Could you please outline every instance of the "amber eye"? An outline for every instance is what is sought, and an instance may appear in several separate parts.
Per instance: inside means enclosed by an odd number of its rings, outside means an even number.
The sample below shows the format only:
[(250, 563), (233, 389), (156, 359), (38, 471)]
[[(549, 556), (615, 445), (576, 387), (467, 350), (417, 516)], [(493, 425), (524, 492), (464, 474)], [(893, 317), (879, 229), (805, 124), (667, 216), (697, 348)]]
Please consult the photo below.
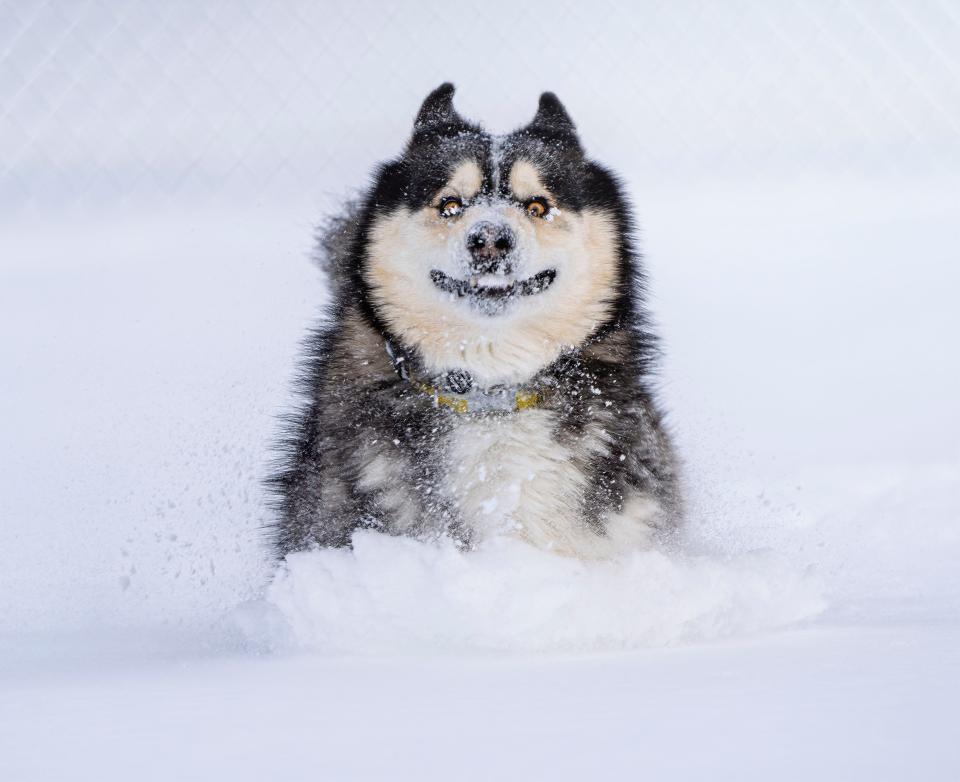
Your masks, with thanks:
[(441, 200), (438, 208), (439, 212), (442, 217), (453, 217), (459, 215), (463, 210), (463, 202), (459, 197), (445, 197)]
[(546, 201), (540, 197), (536, 197), (526, 202), (525, 207), (527, 213), (530, 217), (539, 218), (545, 217), (548, 212), (548, 207)]

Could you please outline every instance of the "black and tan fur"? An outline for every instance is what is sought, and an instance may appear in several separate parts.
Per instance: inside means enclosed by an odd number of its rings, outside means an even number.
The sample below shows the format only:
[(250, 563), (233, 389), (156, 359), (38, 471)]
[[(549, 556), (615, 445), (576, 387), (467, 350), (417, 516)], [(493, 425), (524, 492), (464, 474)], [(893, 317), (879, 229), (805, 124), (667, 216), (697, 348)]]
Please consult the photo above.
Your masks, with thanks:
[[(468, 547), (497, 534), (514, 535), (542, 547), (581, 557), (605, 556), (649, 543), (679, 521), (676, 461), (649, 384), (655, 350), (643, 306), (643, 281), (628, 203), (615, 176), (585, 156), (572, 123), (556, 97), (546, 92), (531, 124), (498, 138), (460, 117), (452, 106), (453, 85), (445, 84), (425, 99), (404, 154), (379, 168), (368, 194), (329, 225), (321, 240), (321, 261), (332, 279), (334, 303), (322, 327), (310, 337), (301, 386), (307, 403), (291, 422), (282, 467), (272, 481), (279, 513), (274, 536), (279, 554), (317, 546), (346, 546), (358, 527), (426, 538), (450, 536)], [(512, 399), (534, 398), (535, 404), (492, 408), (485, 400)]]

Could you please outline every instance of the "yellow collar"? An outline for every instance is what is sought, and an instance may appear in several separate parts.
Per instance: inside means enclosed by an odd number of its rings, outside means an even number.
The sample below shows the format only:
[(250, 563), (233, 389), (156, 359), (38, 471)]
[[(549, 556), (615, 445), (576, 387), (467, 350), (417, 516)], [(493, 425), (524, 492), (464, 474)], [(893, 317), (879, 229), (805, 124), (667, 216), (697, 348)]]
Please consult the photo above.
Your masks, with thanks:
[(497, 412), (515, 412), (539, 407), (545, 401), (545, 390), (527, 390), (522, 387), (502, 387), (495, 391), (486, 391), (474, 388), (468, 372), (448, 372), (448, 385), (452, 376), (466, 377), (466, 382), (462, 385), (463, 393), (442, 393), (434, 386), (421, 381), (410, 372), (406, 356), (391, 343), (388, 338), (385, 342), (385, 349), (398, 376), (421, 392), (433, 398), (435, 406), (442, 406), (461, 414)]
[(543, 401), (543, 394), (539, 391), (520, 388), (514, 391), (511, 399), (506, 391), (502, 394), (485, 394), (481, 392), (474, 392), (464, 395), (457, 395), (442, 393), (433, 386), (413, 380), (409, 382), (421, 392), (432, 397), (436, 406), (441, 406), (463, 414), (473, 412), (515, 412), (538, 407)]

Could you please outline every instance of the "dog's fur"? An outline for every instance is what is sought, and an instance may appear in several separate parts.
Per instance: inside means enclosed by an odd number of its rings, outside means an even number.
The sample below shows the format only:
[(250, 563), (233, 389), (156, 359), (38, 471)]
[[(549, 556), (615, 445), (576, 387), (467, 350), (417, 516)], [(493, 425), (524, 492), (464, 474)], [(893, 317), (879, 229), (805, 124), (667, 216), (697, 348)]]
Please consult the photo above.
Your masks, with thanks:
[(366, 527), (417, 537), (450, 536), (468, 547), (495, 533), (512, 534), (548, 549), (583, 557), (604, 556), (645, 544), (677, 523), (680, 505), (675, 457), (648, 383), (656, 350), (642, 303), (643, 280), (634, 241), (630, 208), (614, 175), (585, 156), (569, 116), (554, 94), (544, 93), (532, 123), (506, 136), (493, 136), (460, 117), (452, 106), (453, 85), (445, 84), (426, 97), (403, 155), (379, 167), (371, 190), (322, 234), (320, 259), (333, 280), (333, 306), (324, 325), (312, 335), (301, 385), (308, 402), (291, 423), (283, 465), (272, 481), (279, 513), (274, 537), (279, 555), (314, 546), (349, 546), (354, 530)]

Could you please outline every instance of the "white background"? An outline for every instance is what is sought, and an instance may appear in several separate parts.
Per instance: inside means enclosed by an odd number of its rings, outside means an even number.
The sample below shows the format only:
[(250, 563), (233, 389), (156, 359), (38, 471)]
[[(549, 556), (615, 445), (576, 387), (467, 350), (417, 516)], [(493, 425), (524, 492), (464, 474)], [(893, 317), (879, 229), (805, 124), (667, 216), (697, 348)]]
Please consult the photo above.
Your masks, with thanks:
[[(956, 778), (960, 760), (949, 725), (958, 690), (960, 507), (960, 307), (960, 8), (943, 2), (474, 4), (278, 3), (0, 3), (0, 776), (5, 779), (96, 778), (405, 778), (575, 778), (586, 774), (825, 778)], [(557, 91), (577, 123), (588, 152), (621, 173), (636, 205), (665, 354), (659, 388), (685, 459), (691, 506), (688, 545), (716, 557), (766, 549), (820, 583), (829, 607), (814, 623), (775, 635), (755, 634), (777, 621), (718, 617), (721, 626), (753, 630), (722, 642), (593, 654), (251, 658), (223, 626), (236, 605), (259, 596), (272, 573), (260, 528), (268, 519), (261, 490), (278, 413), (287, 407), (298, 342), (324, 302), (324, 283), (309, 262), (313, 226), (366, 181), (373, 164), (399, 152), (422, 96), (445, 79), (456, 82), (458, 110), (500, 132), (528, 121), (542, 89)], [(414, 605), (396, 617), (401, 636), (417, 619)]]

